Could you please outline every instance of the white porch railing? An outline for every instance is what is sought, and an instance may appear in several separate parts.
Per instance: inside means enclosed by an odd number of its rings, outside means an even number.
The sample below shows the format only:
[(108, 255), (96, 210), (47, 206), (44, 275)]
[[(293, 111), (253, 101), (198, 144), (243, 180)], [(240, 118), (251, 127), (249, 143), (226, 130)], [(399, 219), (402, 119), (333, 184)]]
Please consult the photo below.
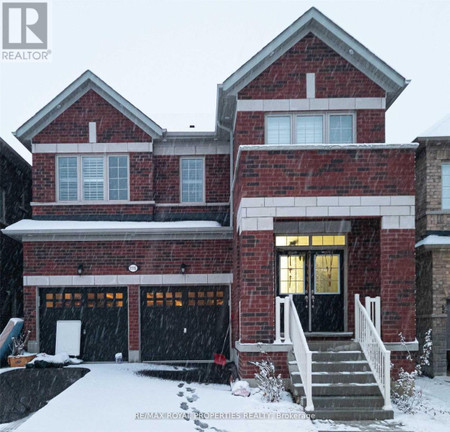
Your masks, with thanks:
[(392, 409), (390, 394), (390, 352), (385, 347), (382, 341), (379, 333), (374, 325), (368, 312), (362, 305), (359, 298), (359, 294), (355, 294), (355, 341), (359, 342), (361, 348), (365, 355), (373, 373), (384, 399), (384, 404), (383, 409), (388, 410)]
[(368, 313), (370, 318), (376, 329), (378, 334), (381, 336), (381, 302), (379, 296), (372, 298), (365, 296), (365, 307)]
[[(305, 411), (311, 412), (315, 410), (312, 399), (312, 354), (307, 343), (296, 308), (293, 302), (293, 295), (286, 297), (276, 297), (276, 336), (275, 343), (292, 343), (294, 356), (299, 370), (306, 398), (306, 402)], [(281, 304), (284, 304), (284, 336), (281, 338)]]

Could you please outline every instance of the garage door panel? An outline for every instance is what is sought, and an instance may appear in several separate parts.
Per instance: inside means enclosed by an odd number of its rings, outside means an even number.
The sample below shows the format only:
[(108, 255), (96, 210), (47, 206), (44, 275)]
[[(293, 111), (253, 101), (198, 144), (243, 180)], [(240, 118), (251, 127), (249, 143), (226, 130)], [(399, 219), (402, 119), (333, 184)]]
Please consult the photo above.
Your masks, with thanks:
[(214, 353), (223, 351), (225, 355), (229, 356), (229, 343), (227, 330), (229, 325), (228, 292), (228, 287), (222, 286), (190, 287), (143, 287), (141, 291), (141, 334), (142, 356), (143, 360), (211, 360)]
[(81, 357), (86, 361), (114, 361), (114, 353), (121, 352), (126, 360), (128, 353), (128, 322), (127, 299), (127, 288), (122, 288), (81, 287), (79, 288), (56, 288), (40, 290), (40, 337), (41, 351), (53, 354), (55, 350), (56, 324), (57, 320), (81, 320), (82, 324), (81, 347)]

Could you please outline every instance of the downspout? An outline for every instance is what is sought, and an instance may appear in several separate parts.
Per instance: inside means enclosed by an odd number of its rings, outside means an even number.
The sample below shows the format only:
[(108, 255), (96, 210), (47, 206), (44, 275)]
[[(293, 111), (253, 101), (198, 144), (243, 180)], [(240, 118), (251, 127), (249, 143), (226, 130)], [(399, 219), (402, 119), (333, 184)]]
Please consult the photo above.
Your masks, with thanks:
[(233, 156), (234, 148), (233, 133), (232, 129), (222, 125), (218, 119), (216, 123), (219, 128), (229, 133), (230, 137), (230, 196), (229, 200), (230, 206), (230, 227), (233, 228), (233, 188), (232, 190), (233, 182)]

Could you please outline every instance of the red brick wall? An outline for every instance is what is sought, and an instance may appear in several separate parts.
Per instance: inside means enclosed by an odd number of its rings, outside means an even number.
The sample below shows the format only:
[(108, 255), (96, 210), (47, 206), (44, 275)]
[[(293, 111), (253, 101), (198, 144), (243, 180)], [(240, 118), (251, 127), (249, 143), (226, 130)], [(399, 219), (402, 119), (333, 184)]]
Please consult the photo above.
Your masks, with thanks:
[(29, 340), (36, 340), (37, 335), (36, 332), (37, 327), (36, 314), (36, 287), (24, 286), (23, 289), (24, 306), (25, 328), (26, 331), (30, 330), (30, 335)]
[(55, 202), (55, 187), (56, 177), (55, 154), (38, 153), (32, 154), (32, 201), (37, 202)]
[(89, 143), (89, 133), (88, 126), (89, 122), (97, 122), (97, 142), (101, 143), (136, 142), (152, 142), (151, 137), (147, 134), (94, 91), (90, 90), (82, 96), (37, 135), (33, 139), (33, 143)]
[[(156, 202), (163, 203), (180, 203), (180, 156), (155, 156), (155, 176)], [(206, 202), (211, 203), (228, 202), (229, 198), (230, 182), (229, 172), (230, 166), (230, 159), (229, 155), (205, 155)]]
[(356, 113), (356, 129), (357, 133), (356, 140), (357, 143), (385, 143), (385, 110), (377, 110), (373, 109), (371, 110), (358, 110)]
[(154, 200), (154, 180), (153, 178), (154, 174), (153, 153), (132, 153), (129, 155), (130, 165), (130, 201), (150, 201)]
[(402, 332), (407, 341), (414, 340), (416, 332), (415, 317), (415, 230), (386, 230), (382, 229), (380, 237), (381, 275), (381, 291), (382, 337), (384, 342), (399, 342), (398, 332)]
[(268, 231), (243, 232), (240, 239), (241, 261), (240, 281), (241, 305), (241, 342), (273, 342), (274, 336), (274, 315), (275, 311), (274, 300), (275, 295), (274, 270), (275, 261), (273, 243), (273, 231)]
[(281, 374), (281, 378), (289, 378), (289, 374), (287, 358), (287, 352), (277, 352), (265, 354), (259, 353), (245, 353), (239, 353), (239, 361), (238, 368), (240, 377), (246, 379), (250, 378), (254, 378), (255, 373), (259, 372), (259, 369), (254, 365), (249, 362), (253, 362), (265, 360), (269, 360), (273, 362), (275, 366), (275, 371), (276, 375)]
[(385, 91), (349, 63), (313, 34), (309, 34), (267, 68), (238, 94), (239, 99), (301, 99), (306, 98), (306, 73), (316, 73), (316, 98), (368, 97), (385, 97)]
[(358, 292), (363, 305), (366, 296), (373, 297), (380, 295), (380, 218), (351, 219), (351, 231), (348, 235), (348, 263), (347, 267), (348, 271), (348, 331), (354, 331), (354, 297)]
[(135, 263), (140, 267), (139, 274), (179, 274), (182, 262), (188, 265), (187, 273), (231, 273), (232, 245), (231, 240), (219, 240), (138, 241), (50, 242), (24, 242), (24, 275), (75, 275), (77, 265), (82, 262), (84, 266), (84, 275), (119, 274), (129, 274), (128, 267), (131, 263)]
[(313, 196), (390, 195), (414, 195), (414, 150), (351, 150), (333, 151), (300, 150), (298, 151), (251, 151), (242, 152), (239, 164), (235, 186), (234, 197), (235, 209), (239, 204), (241, 197)]
[(140, 292), (140, 287), (137, 285), (129, 285), (128, 288), (128, 323), (129, 345), (129, 350), (140, 350), (140, 327), (139, 304), (140, 300), (139, 296)]

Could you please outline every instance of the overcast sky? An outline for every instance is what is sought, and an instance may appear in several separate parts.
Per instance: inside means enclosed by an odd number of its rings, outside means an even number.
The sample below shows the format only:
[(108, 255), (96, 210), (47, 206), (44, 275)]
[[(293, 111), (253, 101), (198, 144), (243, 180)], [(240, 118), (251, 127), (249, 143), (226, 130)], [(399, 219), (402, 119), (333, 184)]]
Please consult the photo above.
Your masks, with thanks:
[(0, 61), (0, 136), (30, 159), (22, 145), (10, 134), (32, 116), (85, 70), (90, 69), (160, 125), (170, 131), (185, 130), (193, 123), (197, 130), (214, 130), (216, 86), (313, 5), (412, 82), (387, 113), (387, 141), (393, 143), (409, 142), (450, 111), (450, 1), (402, 1), (398, 0), (312, 1), (211, 0), (207, 1), (93, 0), (52, 0), (51, 7), (52, 61), (42, 63), (25, 62), (7, 63)]

